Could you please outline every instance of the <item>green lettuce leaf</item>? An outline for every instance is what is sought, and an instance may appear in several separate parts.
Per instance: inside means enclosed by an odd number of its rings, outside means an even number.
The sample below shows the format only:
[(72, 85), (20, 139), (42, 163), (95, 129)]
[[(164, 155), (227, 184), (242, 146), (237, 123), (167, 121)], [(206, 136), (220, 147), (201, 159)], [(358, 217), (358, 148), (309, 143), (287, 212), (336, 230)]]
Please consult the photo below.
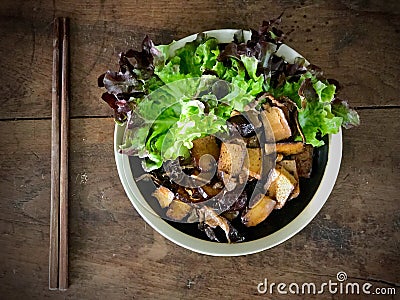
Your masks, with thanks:
[(353, 109), (350, 108), (347, 102), (338, 98), (335, 98), (332, 102), (332, 113), (337, 116), (342, 117), (343, 120), (342, 125), (344, 128), (348, 129), (352, 127), (360, 125), (360, 121), (358, 113)]
[(358, 113), (349, 107), (346, 101), (336, 98), (336, 86), (325, 79), (321, 70), (315, 66), (305, 66), (305, 58), (296, 58), (292, 64), (275, 54), (282, 41), (283, 33), (272, 26), (279, 20), (263, 24), (259, 31), (253, 31), (250, 42), (244, 42), (243, 35), (235, 35), (234, 41), (226, 45), (219, 44), (218, 40), (203, 34), (198, 34), (196, 39), (175, 50), (175, 41), (168, 45), (155, 46), (148, 36), (143, 40), (141, 52), (132, 49), (120, 55), (119, 72), (108, 71), (98, 78), (98, 86), (108, 90), (101, 97), (114, 111), (116, 122), (123, 123), (129, 119), (121, 151), (144, 158), (144, 168), (148, 171), (161, 167), (164, 161), (188, 156), (194, 139), (226, 130), (226, 120), (230, 117), (232, 110), (244, 111), (246, 106), (263, 92), (271, 93), (276, 98), (289, 97), (297, 105), (299, 122), (307, 142), (316, 147), (323, 145), (322, 137), (327, 134), (336, 134), (341, 126), (349, 128), (360, 124)]
[[(214, 84), (218, 83), (218, 78), (210, 75), (205, 75), (200, 78), (192, 78), (181, 81), (176, 81), (163, 86), (138, 103), (131, 122), (136, 122), (135, 126), (129, 126), (128, 134), (122, 149), (127, 152), (139, 154), (140, 157), (145, 158), (143, 166), (147, 172), (161, 167), (164, 161), (189, 156), (189, 151), (193, 146), (192, 141), (197, 138), (227, 130), (226, 121), (229, 117), (233, 107), (221, 101), (229, 95), (233, 98), (242, 90), (236, 88), (228, 91), (224, 98), (218, 99), (213, 93)], [(236, 99), (242, 99), (242, 94)], [(203, 96), (198, 97), (199, 93)]]
[[(333, 102), (336, 90), (336, 86), (323, 79), (318, 79), (316, 75), (308, 71), (299, 77), (297, 81), (288, 76), (285, 81), (280, 87), (274, 89), (270, 87), (269, 90), (275, 97), (287, 97), (296, 103), (299, 112), (298, 116), (301, 127), (307, 143), (317, 147), (324, 145), (322, 137), (328, 134), (334, 134), (338, 133), (341, 126), (349, 126), (359, 123), (358, 115), (355, 111), (350, 109), (346, 104), (340, 101)], [(296, 138), (300, 141), (300, 136)]]
[(300, 97), (298, 93), (299, 89), (304, 78), (301, 78), (299, 81), (295, 82), (288, 82), (287, 80), (281, 88), (275, 90), (271, 89), (267, 90), (272, 93), (275, 98), (279, 98), (284, 96), (289, 98), (294, 102), (295, 102), (298, 107), (301, 107), (301, 101)]
[(330, 112), (330, 108), (322, 102), (318, 101), (313, 101), (311, 102), (307, 102), (305, 108), (300, 109), (298, 115), (299, 122), (300, 124), (307, 143), (317, 147), (324, 145), (324, 143), (321, 138), (322, 137), (327, 134), (334, 134), (338, 132), (342, 123), (342, 117), (337, 117)]
[(164, 139), (162, 147), (163, 158), (166, 160), (174, 160), (180, 156), (184, 157), (188, 157), (190, 152), (189, 151), (193, 146), (192, 140), (227, 130), (226, 121), (211, 113), (205, 114), (204, 109), (205, 108), (203, 103), (197, 100), (193, 100), (182, 104), (182, 112), (179, 120), (169, 130)]

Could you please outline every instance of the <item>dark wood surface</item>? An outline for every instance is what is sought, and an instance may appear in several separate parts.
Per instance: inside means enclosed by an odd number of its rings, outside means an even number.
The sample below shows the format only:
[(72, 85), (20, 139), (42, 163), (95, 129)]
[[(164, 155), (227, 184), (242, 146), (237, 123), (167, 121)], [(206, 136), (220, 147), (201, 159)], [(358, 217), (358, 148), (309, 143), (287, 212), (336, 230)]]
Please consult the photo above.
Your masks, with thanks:
[[(335, 279), (338, 271), (345, 271), (352, 281), (370, 282), (377, 287), (396, 287), (400, 295), (400, 261), (399, 248), (400, 210), (399, 199), (400, 157), (399, 153), (400, 75), (400, 6), (398, 1), (205, 1), (71, 1), (0, 1), (0, 89), (1, 93), (0, 112), (0, 299), (232, 299), (271, 298), (271, 295), (257, 295), (257, 284), (265, 279), (276, 282), (324, 282)], [(341, 95), (359, 109), (362, 123), (359, 127), (343, 132), (344, 144), (342, 165), (335, 187), (326, 204), (314, 220), (301, 232), (283, 244), (258, 254), (232, 258), (209, 257), (186, 250), (166, 240), (148, 226), (131, 206), (119, 180), (113, 156), (113, 121), (110, 110), (100, 99), (101, 92), (97, 87), (97, 76), (109, 68), (116, 69), (118, 52), (138, 46), (146, 33), (157, 43), (165, 43), (199, 31), (217, 28), (255, 28), (261, 20), (278, 16), (283, 10), (284, 14), (283, 28), (290, 32), (287, 43), (323, 69), (327, 75), (340, 81), (343, 87)], [(48, 261), (50, 201), (52, 22), (54, 16), (66, 16), (71, 18), (71, 105), (69, 173), (69, 268), (70, 288), (65, 292), (48, 291)], [(318, 297), (328, 299), (360, 299), (360, 296), (333, 295), (326, 293)], [(273, 299), (286, 299), (285, 295), (274, 294)], [(399, 295), (373, 298), (396, 299)]]

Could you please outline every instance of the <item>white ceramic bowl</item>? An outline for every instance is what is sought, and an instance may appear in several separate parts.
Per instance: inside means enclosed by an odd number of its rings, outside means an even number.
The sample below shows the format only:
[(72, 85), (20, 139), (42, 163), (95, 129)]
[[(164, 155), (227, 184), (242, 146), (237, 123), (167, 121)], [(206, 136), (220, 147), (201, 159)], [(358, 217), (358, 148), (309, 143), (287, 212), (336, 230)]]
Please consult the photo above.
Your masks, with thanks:
[[(211, 242), (186, 234), (172, 226), (154, 212), (142, 195), (133, 177), (128, 155), (118, 154), (118, 146), (123, 143), (123, 139), (125, 127), (116, 125), (114, 135), (114, 148), (116, 164), (120, 179), (127, 195), (134, 207), (146, 222), (155, 230), (166, 238), (183, 247), (199, 253), (217, 256), (236, 256), (250, 254), (262, 251), (275, 246), (285, 241), (293, 236), (301, 230), (313, 219), (323, 206), (330, 194), (336, 181), (340, 166), (342, 151), (342, 136), (341, 131), (334, 135), (329, 135), (329, 147), (326, 166), (318, 187), (312, 198), (302, 211), (284, 227), (267, 236), (251, 241), (233, 244)], [(220, 43), (228, 43), (232, 41), (234, 34), (237, 30), (233, 29), (222, 29), (218, 30), (206, 31), (207, 35), (217, 38)], [(293, 62), (295, 57), (302, 56), (287, 45), (283, 45), (279, 48), (278, 55), (283, 57), (289, 62)], [(171, 49), (171, 52), (181, 47), (187, 42), (194, 40), (197, 34), (195, 34), (177, 41)], [(246, 40), (250, 38), (250, 32), (246, 31), (244, 32)]]

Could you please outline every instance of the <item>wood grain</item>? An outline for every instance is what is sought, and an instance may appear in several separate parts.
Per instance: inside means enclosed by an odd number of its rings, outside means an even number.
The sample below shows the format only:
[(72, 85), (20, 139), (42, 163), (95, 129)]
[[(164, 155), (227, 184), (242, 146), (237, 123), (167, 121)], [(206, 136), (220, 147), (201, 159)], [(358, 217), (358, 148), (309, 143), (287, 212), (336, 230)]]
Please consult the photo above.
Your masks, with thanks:
[[(262, 253), (236, 258), (217, 258), (197, 254), (175, 245), (162, 237), (148, 226), (131, 206), (119, 181), (113, 157), (112, 136), (114, 124), (112, 118), (71, 119), (70, 178), (70, 289), (64, 293), (47, 291), (47, 260), (50, 171), (50, 120), (18, 121), (4, 121), (0, 122), (1, 156), (0, 197), (8, 201), (0, 201), (0, 288), (5, 299), (33, 298), (108, 299), (233, 299), (266, 298), (268, 295), (257, 295), (256, 285), (267, 277), (270, 282), (311, 282), (320, 283), (335, 279), (337, 272), (345, 271), (351, 281), (370, 282), (375, 286), (384, 287), (399, 286), (399, 240), (400, 208), (398, 203), (400, 166), (399, 142), (397, 138), (400, 126), (397, 120), (400, 109), (360, 110), (362, 126), (344, 132), (344, 149), (341, 170), (333, 192), (320, 213), (303, 231), (283, 244)], [(274, 299), (288, 299), (283, 295), (274, 295)], [(332, 299), (330, 293), (317, 298)], [(391, 299), (389, 295), (376, 299)], [(187, 288), (188, 280), (194, 282)], [(360, 299), (355, 296), (344, 299)], [(343, 299), (339, 294), (335, 299)], [(384, 132), (384, 136), (375, 133)]]
[(277, 2), (271, 1), (157, 1), (151, 0), (142, 5), (135, 1), (121, 1), (117, 3), (108, 0), (92, 2), (44, 0), (40, 1), (6, 1), (0, 2), (0, 53), (2, 57), (0, 67), (8, 74), (0, 76), (0, 89), (6, 97), (0, 104), (0, 119), (51, 117), (50, 104), (51, 90), (50, 86), (51, 62), (51, 22), (54, 16), (64, 15), (71, 18), (71, 77), (71, 116), (107, 116), (113, 114), (100, 99), (101, 92), (96, 86), (98, 76), (107, 70), (117, 68), (118, 53), (132, 47), (137, 48), (146, 33), (157, 43), (166, 43), (196, 32), (218, 28), (256, 28), (261, 20), (275, 17), (284, 11), (283, 29), (287, 32), (294, 31), (288, 35), (287, 43), (304, 55), (313, 63), (322, 67), (328, 76), (339, 80), (343, 86), (341, 96), (350, 99), (353, 106), (399, 105), (397, 84), (400, 73), (398, 61), (398, 50), (400, 46), (400, 2), (393, 0), (382, 5), (379, 1), (299, 1), (289, 0)]
[[(271, 282), (320, 283), (335, 279), (338, 271), (345, 271), (352, 282), (370, 282), (376, 287), (397, 287), (398, 295), (400, 284), (399, 230), (400, 226), (399, 186), (400, 162), (398, 131), (400, 66), (398, 56), (400, 45), (400, 2), (371, 0), (329, 1), (292, 0), (186, 1), (101, 1), (45, 0), (38, 1), (0, 0), (0, 68), (0, 89), (3, 97), (0, 103), (0, 278), (0, 299), (270, 299), (287, 299), (288, 295), (257, 295), (257, 284), (267, 278)], [(112, 113), (100, 99), (102, 91), (96, 87), (98, 75), (108, 69), (116, 69), (118, 52), (138, 46), (146, 33), (157, 43), (166, 43), (192, 33), (215, 28), (256, 28), (261, 20), (278, 16), (283, 10), (284, 16), (283, 29), (288, 32), (287, 43), (325, 70), (327, 76), (338, 79), (343, 86), (341, 95), (360, 109), (361, 126), (343, 132), (344, 142), (342, 166), (334, 189), (326, 204), (314, 220), (301, 232), (283, 244), (262, 253), (236, 258), (216, 258), (197, 254), (171, 243), (149, 227), (132, 207), (120, 183), (113, 156), (113, 120), (109, 117)], [(52, 22), (55, 16), (71, 17), (71, 106), (69, 174), (69, 250), (70, 286), (67, 292), (48, 291), (48, 260), (50, 201)], [(317, 299), (360, 299), (360, 295), (332, 295), (326, 292)], [(376, 296), (375, 299), (396, 299), (396, 296)], [(316, 299), (317, 295), (308, 295), (307, 299)], [(292, 295), (294, 300), (305, 297)]]
[(70, 68), (69, 63), (69, 41), (70, 37), (69, 30), (69, 21), (66, 17), (61, 19), (62, 33), (61, 58), (61, 97), (60, 148), (60, 192), (59, 237), (59, 266), (58, 287), (61, 291), (65, 291), (68, 287), (68, 228), (69, 190), (69, 136), (69, 114), (70, 96), (69, 72)]
[(53, 56), (52, 79), (52, 93), (51, 106), (52, 110), (51, 129), (51, 183), (50, 206), (50, 218), (49, 269), (49, 289), (54, 290), (58, 288), (59, 253), (59, 222), (60, 200), (60, 85), (60, 43), (63, 43), (60, 40), (60, 19), (54, 19)]

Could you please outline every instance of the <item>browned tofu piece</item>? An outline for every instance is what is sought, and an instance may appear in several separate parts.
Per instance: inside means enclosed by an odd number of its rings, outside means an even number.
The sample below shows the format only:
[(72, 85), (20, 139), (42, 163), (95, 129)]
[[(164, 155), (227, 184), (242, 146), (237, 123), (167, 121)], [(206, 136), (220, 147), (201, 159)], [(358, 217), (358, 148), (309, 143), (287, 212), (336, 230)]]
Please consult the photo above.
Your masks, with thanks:
[(252, 195), (251, 199), (250, 199), (248, 204), (248, 208), (253, 208), (254, 206), (258, 204), (258, 203), (265, 195), (260, 192), (261, 193), (255, 194), (257, 195)]
[(268, 189), (268, 195), (272, 198), (277, 200), (277, 204), (275, 208), (282, 208), (286, 202), (289, 198), (293, 191), (297, 182), (293, 176), (284, 168), (280, 166), (275, 167), (275, 171), (278, 175), (276, 179), (273, 181)]
[(209, 198), (210, 196), (210, 198), (215, 196), (221, 192), (222, 188), (217, 188), (213, 186), (209, 185), (211, 184), (206, 184), (199, 188), (200, 189), (201, 189), (206, 193)]
[(290, 160), (286, 159), (279, 162), (278, 166), (285, 168), (289, 173), (295, 177), (297, 176), (297, 171), (296, 164), (295, 160)]
[(283, 154), (279, 153), (277, 153), (276, 158), (276, 163), (277, 163), (283, 160)]
[(269, 155), (275, 153), (276, 153), (276, 144), (274, 143), (265, 143), (264, 146), (265, 155)]
[(225, 232), (225, 236), (230, 244), (230, 238), (229, 233), (231, 229), (231, 227), (226, 219), (215, 212), (215, 210), (207, 206), (203, 206), (199, 211), (200, 219), (199, 217), (200, 222), (204, 221), (207, 225), (213, 228), (219, 227)]
[(260, 148), (260, 144), (258, 139), (256, 135), (254, 135), (254, 136), (246, 138), (243, 138), (244, 142), (245, 140), (246, 146), (246, 147), (251, 148)]
[(301, 153), (305, 150), (303, 142), (289, 142), (285, 143), (276, 143), (276, 152), (279, 153), (283, 154), (284, 156), (293, 155)]
[(154, 196), (158, 201), (161, 207), (161, 208), (165, 208), (169, 206), (173, 200), (174, 198), (174, 193), (167, 188), (163, 186), (159, 186), (152, 194), (152, 196)]
[(240, 112), (236, 110), (232, 110), (231, 115), (230, 113), (230, 117), (237, 116), (235, 115), (240, 115), (241, 113)]
[(295, 160), (283, 160), (278, 164), (283, 167), (293, 176), (297, 183), (296, 184), (291, 194), (290, 195), (288, 200), (290, 200), (296, 198), (300, 194), (300, 190), (299, 177), (297, 172), (297, 168)]
[(261, 111), (261, 116), (266, 133), (267, 139), (270, 134), (269, 125), (273, 133), (275, 141), (280, 141), (289, 138), (292, 134), (290, 127), (284, 113), (280, 108), (276, 107), (272, 107), (268, 105), (264, 105), (265, 110)]
[(221, 146), (219, 159), (218, 162), (218, 170), (226, 173), (230, 175), (231, 177), (239, 175), (241, 173), (244, 163), (247, 158), (247, 153), (246, 148), (244, 144), (224, 143)]
[(220, 150), (218, 145), (214, 136), (207, 136), (205, 137), (193, 140), (193, 147), (191, 150), (191, 154), (194, 159), (195, 166), (199, 166), (200, 158), (204, 155), (208, 154), (214, 157), (215, 161), (217, 161), (220, 153)]
[(246, 165), (249, 171), (249, 176), (254, 177), (252, 178), (260, 179), (261, 174), (262, 162), (262, 157), (261, 148), (249, 148), (247, 149), (248, 153), (248, 162), (246, 161), (245, 165)]
[[(264, 190), (267, 191), (268, 191), (273, 182), (279, 177), (280, 173), (278, 172), (276, 168), (271, 168), (268, 173), (268, 175), (263, 187)], [(250, 207), (252, 207), (256, 201), (257, 199), (254, 200), (250, 199), (249, 204)]]
[(297, 168), (298, 176), (302, 178), (308, 178), (310, 177), (312, 172), (313, 156), (313, 149), (312, 145), (305, 144), (304, 151), (298, 154), (294, 155), (290, 157), (295, 160)]
[(189, 214), (192, 208), (189, 204), (183, 202), (178, 200), (173, 200), (170, 204), (166, 213), (166, 216), (171, 219), (176, 221), (180, 221)]
[(276, 201), (271, 198), (267, 196), (263, 196), (259, 201), (242, 216), (242, 222), (245, 226), (250, 227), (255, 226), (264, 221), (273, 210), (277, 203)]
[(238, 217), (239, 213), (239, 211), (227, 211), (229, 212), (225, 212), (221, 215), (229, 221), (233, 221), (234, 219)]

